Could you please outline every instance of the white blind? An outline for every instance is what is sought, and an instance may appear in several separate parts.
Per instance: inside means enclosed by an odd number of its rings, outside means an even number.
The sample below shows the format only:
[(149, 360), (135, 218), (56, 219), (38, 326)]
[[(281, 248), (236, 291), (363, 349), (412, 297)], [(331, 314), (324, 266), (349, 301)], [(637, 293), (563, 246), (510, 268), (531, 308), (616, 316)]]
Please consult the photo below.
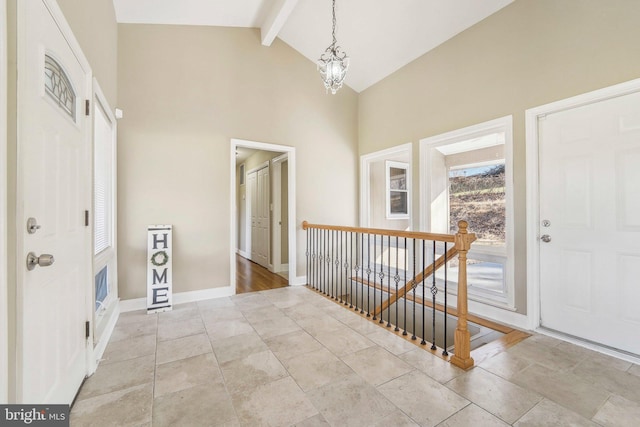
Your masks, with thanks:
[(101, 108), (95, 108), (95, 114), (94, 143), (95, 143), (94, 160), (94, 229), (95, 237), (94, 256), (111, 246), (112, 242), (112, 217), (113, 213), (112, 204), (113, 160), (113, 149), (112, 128)]

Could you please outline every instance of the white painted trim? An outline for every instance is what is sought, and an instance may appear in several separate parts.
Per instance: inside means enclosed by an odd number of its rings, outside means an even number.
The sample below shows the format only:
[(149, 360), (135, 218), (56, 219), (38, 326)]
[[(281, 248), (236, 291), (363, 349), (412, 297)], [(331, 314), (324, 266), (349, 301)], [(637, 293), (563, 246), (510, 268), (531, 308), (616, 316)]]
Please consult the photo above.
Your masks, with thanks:
[(298, 276), (293, 278), (293, 280), (290, 275), (289, 278), (289, 285), (292, 286), (303, 286), (307, 284), (307, 277), (305, 276)]
[(413, 170), (413, 144), (409, 142), (404, 144), (360, 156), (360, 227), (369, 227), (371, 222), (370, 203), (370, 164), (374, 161), (386, 160), (388, 157), (404, 153), (409, 153), (408, 180), (408, 197), (410, 224), (412, 230), (414, 225), (412, 210), (412, 202), (413, 196), (412, 192)]
[(272, 183), (272, 199), (273, 209), (271, 219), (272, 220), (271, 229), (280, 231), (277, 233), (273, 232), (272, 247), (273, 245), (272, 262), (272, 271), (276, 273), (283, 271), (288, 271), (288, 264), (282, 264), (281, 249), (282, 245), (281, 230), (281, 224), (276, 224), (277, 221), (281, 223), (282, 213), (282, 193), (281, 189), (282, 179), (282, 163), (288, 160), (290, 153), (286, 153), (271, 159)]
[(243, 257), (247, 259), (250, 259), (250, 254), (246, 252), (239, 249), (237, 250), (237, 254), (238, 254)]
[(96, 370), (108, 344), (120, 314), (120, 304), (116, 301), (114, 301), (114, 308), (106, 320), (105, 318), (106, 324), (100, 339), (94, 348), (94, 359), (87, 375), (92, 375)]
[(505, 131), (505, 180), (508, 189), (505, 200), (507, 212), (505, 228), (507, 239), (505, 270), (505, 279), (508, 292), (506, 303), (505, 320), (496, 320), (505, 321), (510, 315), (510, 310), (515, 309), (515, 241), (514, 237), (515, 223), (515, 214), (513, 194), (515, 190), (513, 178), (513, 119), (511, 115), (426, 138), (420, 140), (419, 153), (420, 188), (419, 199), (419, 226), (421, 231), (431, 231), (431, 209), (429, 200), (431, 200), (431, 182), (429, 173), (431, 162), (431, 150), (437, 147), (482, 136), (492, 132)]
[(520, 314), (507, 308), (503, 308), (493, 305), (471, 300), (468, 300), (468, 312), (489, 320), (515, 327), (520, 329), (529, 330), (529, 323), (527, 315)]
[(527, 240), (527, 312), (529, 316), (529, 329), (537, 329), (540, 325), (540, 279), (539, 275), (540, 267), (539, 253), (538, 226), (540, 220), (539, 215), (539, 141), (538, 124), (539, 118), (555, 113), (634, 93), (640, 92), (640, 78), (630, 81), (536, 107), (525, 111), (525, 120), (526, 168)]
[(246, 171), (246, 175), (256, 172), (265, 168), (269, 168), (270, 164), (270, 160), (269, 162), (268, 160), (264, 162), (255, 167), (250, 170)]
[(230, 210), (230, 283), (235, 295), (236, 271), (235, 255), (237, 226), (236, 221), (237, 204), (235, 195), (236, 191), (235, 152), (237, 147), (244, 147), (259, 150), (281, 152), (287, 153), (289, 165), (288, 169), (289, 225), (289, 277), (292, 278), (296, 277), (296, 263), (297, 258), (296, 247), (297, 228), (296, 207), (296, 151), (295, 147), (251, 141), (232, 138), (230, 142), (231, 147), (230, 152), (230, 193), (231, 197)]
[[(213, 288), (193, 291), (181, 292), (173, 295), (173, 304), (175, 305), (211, 299), (231, 296), (235, 294), (235, 286), (224, 286), (226, 287)], [(146, 310), (146, 297), (139, 298), (124, 300), (120, 300), (119, 305), (119, 309), (121, 313), (129, 312), (139, 310)]]
[(0, 0), (0, 89), (0, 137), (0, 170), (4, 171), (0, 175), (0, 403), (8, 403), (9, 387), (8, 381), (9, 375), (8, 361), (9, 357), (9, 338), (7, 263), (8, 254), (7, 249), (7, 172), (7, 84), (7, 28), (8, 24), (6, 0)]

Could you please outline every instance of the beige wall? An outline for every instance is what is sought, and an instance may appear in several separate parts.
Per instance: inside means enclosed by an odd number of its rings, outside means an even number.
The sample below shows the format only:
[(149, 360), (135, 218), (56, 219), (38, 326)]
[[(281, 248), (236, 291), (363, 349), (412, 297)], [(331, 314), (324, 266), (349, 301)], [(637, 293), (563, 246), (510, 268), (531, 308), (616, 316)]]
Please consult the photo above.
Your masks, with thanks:
[(112, 0), (57, 0), (62, 11), (92, 68), (94, 76), (98, 81), (111, 107), (115, 108), (117, 104), (117, 42), (118, 37), (115, 11)]
[[(359, 95), (359, 153), (366, 154), (409, 141), (414, 142), (414, 157), (418, 155), (418, 143), (420, 139), (512, 114), (514, 122), (515, 254), (516, 305), (519, 312), (526, 312), (525, 169), (525, 132), (524, 115), (526, 109), (640, 77), (640, 26), (638, 22), (640, 3), (636, 0), (617, 0), (604, 3), (600, 0), (518, 0), (413, 62)], [(418, 201), (419, 185), (414, 185), (414, 200)], [(418, 178), (418, 167), (414, 171), (414, 183)], [(418, 215), (418, 203), (414, 203), (414, 214)]]
[(377, 160), (370, 163), (369, 168), (370, 173), (369, 180), (369, 188), (370, 208), (369, 217), (370, 223), (368, 227), (397, 230), (408, 230), (410, 226), (410, 219), (387, 219), (386, 192), (386, 161), (389, 160), (409, 164), (411, 159), (409, 151), (399, 154), (391, 155), (387, 158), (382, 160)]
[[(157, 222), (174, 224), (174, 293), (229, 285), (230, 269), (230, 138), (236, 138), (296, 147), (297, 224), (304, 220), (320, 223), (355, 224), (357, 216), (357, 94), (345, 87), (335, 96), (326, 95), (313, 63), (277, 39), (270, 48), (260, 45), (259, 29), (120, 24), (119, 28), (118, 63), (118, 103), (126, 117), (119, 121), (118, 161), (119, 291), (122, 299), (141, 297), (145, 294), (146, 272), (146, 226)], [(305, 275), (304, 236), (298, 225), (297, 235), (298, 275)]]

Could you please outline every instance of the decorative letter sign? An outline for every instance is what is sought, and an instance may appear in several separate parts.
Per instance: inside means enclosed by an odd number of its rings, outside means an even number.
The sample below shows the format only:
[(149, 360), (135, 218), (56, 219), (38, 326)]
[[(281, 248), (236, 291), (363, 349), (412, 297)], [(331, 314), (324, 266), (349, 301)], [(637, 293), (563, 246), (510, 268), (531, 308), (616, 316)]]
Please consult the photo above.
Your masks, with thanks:
[(168, 311), (172, 309), (172, 225), (150, 225), (148, 228), (148, 257), (147, 280), (147, 312), (150, 313)]

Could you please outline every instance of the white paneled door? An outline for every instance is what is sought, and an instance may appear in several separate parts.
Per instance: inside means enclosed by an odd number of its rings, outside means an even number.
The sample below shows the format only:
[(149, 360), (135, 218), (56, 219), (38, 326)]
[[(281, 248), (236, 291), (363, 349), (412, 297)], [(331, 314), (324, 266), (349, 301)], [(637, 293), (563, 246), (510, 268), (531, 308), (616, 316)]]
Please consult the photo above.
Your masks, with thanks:
[(640, 215), (640, 93), (633, 93), (547, 115), (538, 121), (539, 145), (540, 225), (540, 318), (541, 326), (635, 354), (640, 354)]
[(270, 182), (269, 167), (265, 167), (248, 174), (251, 210), (251, 260), (265, 267), (268, 267), (269, 249), (270, 242), (269, 237), (270, 197)]
[(87, 342), (85, 330), (92, 283), (90, 272), (91, 254), (90, 250), (91, 236), (84, 211), (90, 207), (91, 164), (89, 138), (89, 118), (85, 116), (84, 102), (88, 97), (90, 71), (86, 62), (81, 60), (59, 28), (65, 25), (55, 3), (42, 0), (19, 1), (19, 130), (18, 155), (19, 180), (18, 189), (18, 260), (18, 320), (18, 385), (20, 401), (27, 403), (71, 403), (87, 372)]

